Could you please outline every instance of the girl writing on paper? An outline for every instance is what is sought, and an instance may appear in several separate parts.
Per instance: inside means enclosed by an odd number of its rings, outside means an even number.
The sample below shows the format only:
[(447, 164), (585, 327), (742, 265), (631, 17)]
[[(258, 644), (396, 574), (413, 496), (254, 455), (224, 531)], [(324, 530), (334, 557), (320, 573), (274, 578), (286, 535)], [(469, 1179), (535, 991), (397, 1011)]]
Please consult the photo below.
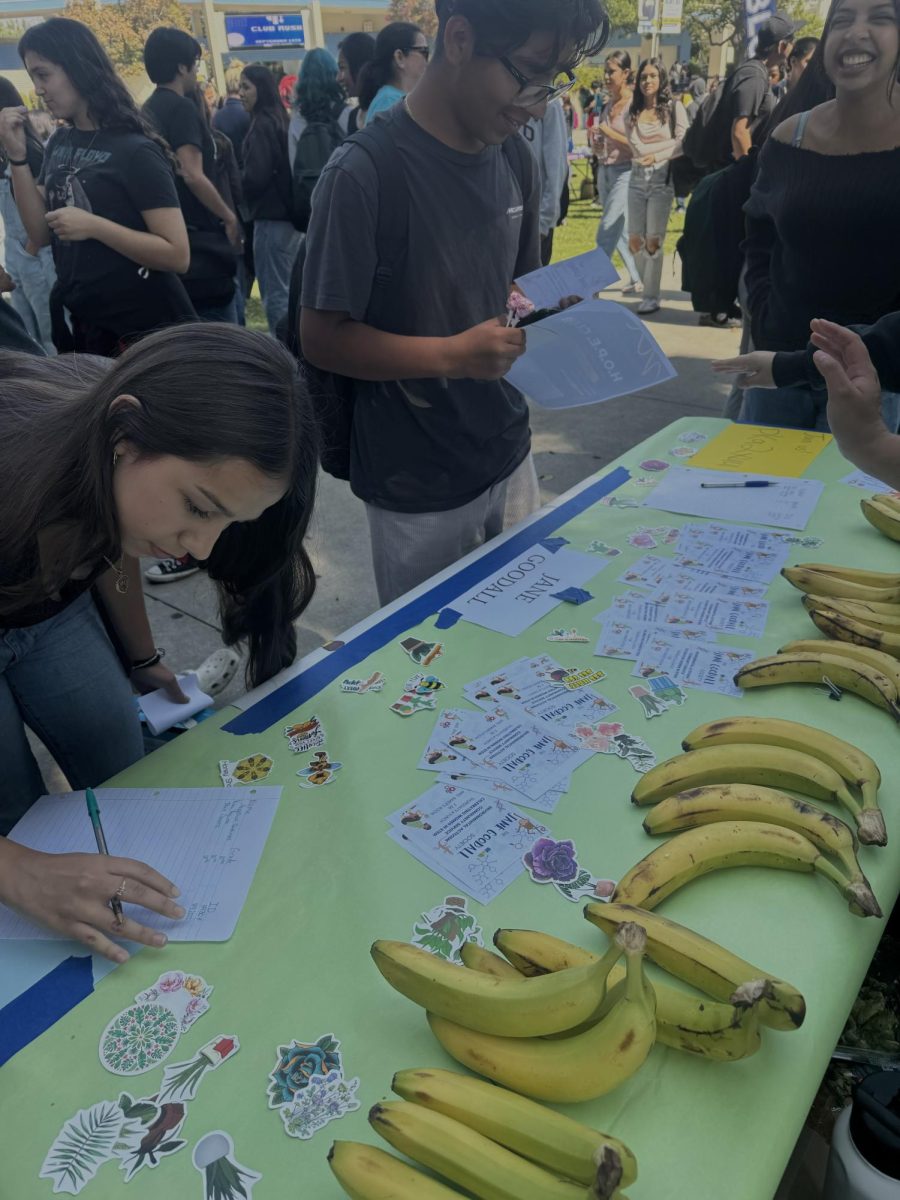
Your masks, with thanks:
[[(153, 645), (140, 584), (138, 556), (178, 557), (191, 552), (218, 586), (224, 641), (249, 643), (248, 682), (255, 686), (292, 662), (295, 652), (294, 621), (312, 597), (315, 579), (303, 542), (315, 494), (317, 442), (313, 415), (293, 358), (266, 335), (222, 324), (197, 323), (152, 333), (114, 361), (86, 356), (48, 359), (0, 351), (0, 733), (4, 770), (0, 790), (0, 834), (5, 834), (46, 789), (26, 737), (26, 725), (43, 740), (75, 789), (95, 785), (140, 759), (144, 748), (132, 692), (166, 687), (174, 700), (180, 697), (177, 681)], [(179, 917), (173, 885), (142, 862), (98, 855), (37, 853), (0, 836), (0, 901), (118, 962), (128, 956), (109, 934), (157, 946), (166, 940), (132, 919), (115, 928), (108, 902), (114, 894), (168, 916)], [(90, 588), (101, 601), (119, 652), (112, 648)]]

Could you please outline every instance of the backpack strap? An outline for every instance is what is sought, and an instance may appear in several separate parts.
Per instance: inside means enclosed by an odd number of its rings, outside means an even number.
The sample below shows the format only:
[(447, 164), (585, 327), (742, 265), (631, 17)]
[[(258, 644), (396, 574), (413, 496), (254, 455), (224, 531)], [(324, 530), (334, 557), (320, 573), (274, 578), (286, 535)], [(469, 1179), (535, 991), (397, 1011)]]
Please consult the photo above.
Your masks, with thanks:
[(386, 120), (374, 120), (349, 138), (367, 153), (375, 168), (378, 178), (378, 209), (376, 235), (377, 266), (367, 316), (399, 275), (408, 248), (409, 206), (409, 192), (401, 155)]
[(811, 110), (807, 110), (800, 113), (792, 140), (792, 146), (796, 148), (801, 148), (806, 126), (809, 118)]

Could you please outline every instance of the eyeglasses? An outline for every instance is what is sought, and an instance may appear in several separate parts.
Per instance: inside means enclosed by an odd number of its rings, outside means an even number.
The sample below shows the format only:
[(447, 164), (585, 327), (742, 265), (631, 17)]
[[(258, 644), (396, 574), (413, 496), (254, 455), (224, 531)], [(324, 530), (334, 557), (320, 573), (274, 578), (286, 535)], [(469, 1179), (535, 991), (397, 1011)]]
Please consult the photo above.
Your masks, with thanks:
[(515, 98), (522, 106), (529, 107), (550, 101), (571, 91), (576, 81), (573, 71), (568, 70), (564, 71), (565, 81), (557, 84), (538, 84), (528, 78), (505, 56), (483, 52), (475, 52), (498, 60), (519, 85), (520, 90)]
[(407, 54), (415, 52), (422, 54), (426, 62), (429, 61), (430, 55), (430, 48), (426, 46), (411, 46), (407, 52)]

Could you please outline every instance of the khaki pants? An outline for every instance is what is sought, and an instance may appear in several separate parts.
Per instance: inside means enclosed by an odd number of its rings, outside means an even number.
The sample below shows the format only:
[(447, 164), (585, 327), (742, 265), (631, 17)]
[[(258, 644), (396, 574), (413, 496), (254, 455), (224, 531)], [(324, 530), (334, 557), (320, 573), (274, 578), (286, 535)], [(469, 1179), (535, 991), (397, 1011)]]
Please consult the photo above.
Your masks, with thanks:
[(531, 453), (511, 475), (464, 506), (446, 511), (418, 513), (396, 512), (366, 504), (376, 585), (380, 603), (384, 606), (523, 519), (540, 507), (540, 493)]

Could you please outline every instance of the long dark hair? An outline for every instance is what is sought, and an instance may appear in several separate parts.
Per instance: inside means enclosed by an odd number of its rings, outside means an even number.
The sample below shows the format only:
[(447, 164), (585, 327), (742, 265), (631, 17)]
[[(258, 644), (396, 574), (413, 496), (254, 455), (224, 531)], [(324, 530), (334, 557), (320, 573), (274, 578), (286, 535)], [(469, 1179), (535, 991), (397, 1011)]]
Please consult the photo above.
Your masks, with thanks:
[(613, 51), (605, 57), (604, 63), (614, 62), (626, 74), (626, 86), (630, 88), (634, 87), (634, 78), (631, 57), (627, 50), (621, 49)]
[(635, 120), (638, 115), (646, 106), (644, 97), (640, 85), (643, 72), (650, 66), (656, 68), (660, 81), (657, 95), (656, 106), (661, 121), (668, 119), (672, 108), (672, 99), (668, 77), (668, 73), (661, 59), (656, 57), (652, 57), (641, 61), (635, 78), (633, 94), (630, 110), (631, 115)]
[(272, 120), (278, 127), (286, 129), (289, 123), (289, 118), (282, 102), (275, 77), (269, 68), (260, 64), (249, 64), (242, 69), (242, 75), (256, 88), (257, 96), (255, 104), (250, 114), (252, 125), (258, 121)]
[[(832, 28), (835, 17), (841, 6), (841, 0), (832, 0), (824, 24), (820, 42), (816, 49), (814, 56), (810, 61), (807, 71), (817, 56), (824, 55), (825, 47)], [(888, 99), (892, 97), (895, 84), (900, 78), (900, 51), (898, 51), (888, 88)], [(893, 0), (896, 24), (900, 27), (900, 0)], [(822, 68), (824, 74), (824, 64)]]
[(79, 21), (61, 17), (54, 17), (28, 28), (18, 43), (18, 52), (23, 61), (28, 52), (38, 54), (62, 68), (77, 93), (88, 105), (88, 115), (99, 129), (116, 129), (141, 133), (161, 144), (160, 140), (145, 120), (127, 88), (116, 72), (106, 52), (92, 31)]
[(406, 54), (410, 53), (417, 36), (421, 36), (423, 32), (418, 25), (408, 22), (392, 22), (381, 29), (375, 40), (374, 54), (370, 61), (364, 64), (357, 80), (360, 109), (367, 110), (381, 87), (392, 83), (394, 70), (394, 54), (399, 50)]
[[(20, 94), (11, 81), (0, 75), (0, 110), (9, 107), (24, 107), (24, 102)], [(26, 141), (29, 151), (35, 152), (43, 158), (43, 144), (26, 118), (24, 129)], [(0, 172), (6, 169), (8, 157), (4, 149), (0, 145)]]
[[(247, 681), (252, 687), (291, 663), (297, 650), (293, 623), (313, 596), (315, 576), (303, 542), (314, 503), (318, 457), (315, 417), (294, 359), (280, 344), (262, 333), (216, 323), (192, 323), (152, 333), (113, 361), (77, 355), (46, 358), (0, 351), (4, 427), (0, 447), (0, 563), (28, 565), (32, 578), (0, 585), (0, 614), (38, 602), (66, 581), (80, 565), (114, 559), (122, 551), (113, 497), (113, 446), (125, 439), (144, 457), (171, 455), (204, 464), (231, 457), (246, 460), (263, 473), (286, 481), (286, 494), (253, 522), (231, 524), (218, 538), (205, 566), (218, 587), (224, 641), (249, 643)], [(49, 566), (34, 559), (38, 537), (52, 528), (64, 534)], [(121, 405), (110, 411), (111, 402), (123, 393), (138, 398), (140, 406)]]
[(375, 39), (371, 34), (360, 32), (348, 34), (339, 45), (339, 51), (343, 55), (350, 75), (354, 85), (358, 87), (359, 76), (363, 66), (373, 58), (375, 53)]

